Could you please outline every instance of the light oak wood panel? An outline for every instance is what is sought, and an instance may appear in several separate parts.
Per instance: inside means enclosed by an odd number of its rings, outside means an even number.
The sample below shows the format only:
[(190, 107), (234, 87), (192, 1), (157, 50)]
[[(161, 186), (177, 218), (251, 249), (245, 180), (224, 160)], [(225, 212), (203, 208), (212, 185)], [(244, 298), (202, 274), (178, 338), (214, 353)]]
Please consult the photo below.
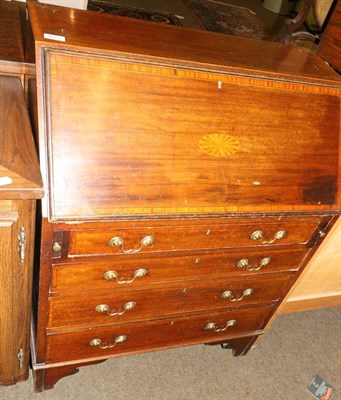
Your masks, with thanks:
[(280, 313), (286, 313), (296, 311), (302, 311), (317, 308), (330, 306), (341, 305), (341, 219), (339, 219), (315, 254), (302, 274), (288, 295), (280, 309)]

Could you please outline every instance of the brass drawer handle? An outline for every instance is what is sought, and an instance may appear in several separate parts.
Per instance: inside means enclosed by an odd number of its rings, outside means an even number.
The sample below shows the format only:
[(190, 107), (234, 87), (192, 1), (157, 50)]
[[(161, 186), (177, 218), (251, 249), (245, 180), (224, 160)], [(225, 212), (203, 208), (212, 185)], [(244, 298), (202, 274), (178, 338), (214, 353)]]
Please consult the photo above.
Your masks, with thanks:
[(148, 247), (154, 244), (155, 242), (155, 238), (151, 235), (147, 235), (141, 239), (140, 246), (139, 248), (135, 249), (124, 249), (124, 241), (121, 237), (117, 236), (114, 237), (109, 240), (108, 244), (112, 247), (120, 247), (122, 252), (126, 254), (133, 254), (137, 253), (144, 247)]
[(287, 233), (286, 232), (285, 230), (281, 230), (276, 233), (274, 237), (270, 240), (265, 240), (264, 237), (263, 232), (259, 230), (253, 232), (250, 237), (253, 240), (258, 241), (263, 244), (269, 244), (273, 243), (277, 240), (279, 240), (285, 237)]
[(62, 249), (62, 247), (60, 243), (56, 242), (54, 243), (52, 248), (54, 252), (60, 252)]
[(127, 336), (123, 335), (116, 337), (114, 343), (106, 345), (102, 345), (102, 340), (100, 339), (92, 339), (89, 343), (90, 346), (97, 347), (101, 349), (109, 349), (114, 348), (117, 344), (122, 343), (127, 340)]
[(234, 298), (233, 295), (232, 291), (227, 291), (223, 292), (221, 296), (223, 299), (227, 299), (232, 302), (238, 302), (242, 300), (244, 299), (242, 298), (249, 296), (253, 293), (253, 289), (251, 288), (247, 288), (249, 289), (245, 289), (242, 296), (238, 298)]
[(107, 313), (107, 315), (112, 316), (118, 316), (122, 315), (128, 310), (132, 309), (136, 306), (136, 302), (131, 301), (124, 304), (123, 309), (122, 311), (115, 312), (110, 310), (109, 306), (106, 304), (102, 304), (98, 305), (95, 309), (96, 312), (101, 313)]
[(216, 323), (213, 322), (209, 323), (205, 326), (205, 330), (212, 330), (215, 332), (223, 332), (229, 328), (235, 325), (237, 321), (233, 319), (234, 320), (229, 320), (226, 324), (224, 328), (218, 328)]
[(271, 257), (264, 257), (260, 262), (258, 266), (254, 266), (254, 267), (249, 264), (249, 260), (247, 259), (242, 259), (238, 261), (237, 266), (239, 268), (243, 268), (247, 271), (257, 271), (261, 269), (263, 267), (267, 265), (271, 262)]
[(103, 276), (104, 279), (107, 280), (115, 280), (117, 284), (121, 284), (132, 283), (136, 278), (140, 278), (145, 276), (148, 274), (148, 270), (144, 268), (138, 268), (134, 273), (133, 278), (127, 280), (121, 279), (118, 278), (117, 273), (116, 271), (112, 270), (106, 271)]

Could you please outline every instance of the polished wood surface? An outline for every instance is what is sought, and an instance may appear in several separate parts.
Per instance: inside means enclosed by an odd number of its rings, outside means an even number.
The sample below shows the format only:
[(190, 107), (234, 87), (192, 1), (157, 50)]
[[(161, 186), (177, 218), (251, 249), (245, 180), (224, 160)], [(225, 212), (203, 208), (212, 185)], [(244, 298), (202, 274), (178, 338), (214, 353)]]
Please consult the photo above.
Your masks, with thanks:
[[(294, 249), (270, 249), (256, 250), (248, 248), (244, 248), (238, 252), (229, 252), (214, 254), (185, 255), (162, 258), (157, 258), (121, 259), (114, 261), (92, 262), (53, 264), (50, 292), (79, 290), (86, 291), (96, 289), (114, 289), (118, 287), (129, 288), (161, 283), (179, 281), (184, 279), (189, 280), (203, 279), (213, 276), (217, 278), (225, 277), (257, 275), (266, 272), (296, 271), (300, 266), (309, 249), (304, 248)], [(126, 281), (126, 283), (118, 283), (115, 279), (107, 280), (103, 277), (107, 271), (116, 271), (118, 282)], [(140, 268), (144, 268), (148, 271), (147, 275), (129, 282)], [(237, 264), (246, 258), (249, 263), (247, 267), (241, 267)], [(262, 264), (262, 260), (270, 258), (269, 264)]]
[(23, 63), (25, 59), (23, 46), (22, 39), (19, 4), (16, 2), (10, 2), (2, 0), (0, 2), (1, 37), (0, 44), (0, 59), (3, 61), (10, 61), (14, 62)]
[(0, 319), (1, 323), (0, 336), (0, 384), (12, 384), (28, 378), (30, 353), (29, 346), (29, 331), (31, 312), (34, 237), (35, 231), (35, 199), (42, 197), (43, 191), (37, 156), (28, 119), (27, 111), (20, 79), (15, 77), (0, 76), (0, 184)]
[[(47, 72), (52, 77), (46, 83), (51, 99), (51, 110), (46, 109), (50, 130), (47, 138), (53, 153), (53, 160), (49, 164), (50, 177), (49, 185), (54, 188), (51, 199), (51, 219), (108, 217), (113, 214), (138, 214), (188, 212), (226, 211), (243, 207), (250, 210), (252, 206), (292, 206), (308, 209), (314, 204), (317, 208), (338, 208), (337, 187), (339, 178), (338, 159), (339, 120), (333, 117), (339, 108), (339, 97), (307, 94), (306, 92), (267, 89), (227, 83), (224, 75), (219, 76), (196, 72), (192, 74), (174, 70), (115, 63), (93, 59), (89, 61), (78, 57), (77, 52), (69, 56), (51, 52), (48, 56)], [(81, 95), (85, 89), (97, 95), (86, 99)], [(288, 135), (287, 118), (294, 122)], [(84, 135), (84, 124), (91, 135)]]
[(23, 17), (22, 15), (25, 11), (25, 5), (16, 1), (10, 2), (4, 0), (0, 0), (0, 75), (16, 75), (22, 77), (22, 81), (25, 74), (34, 74), (35, 70), (35, 66), (31, 63), (26, 62), (23, 37)]
[[(17, 213), (8, 213), (6, 217), (1, 211), (0, 224), (0, 232), (1, 236), (0, 247), (0, 252), (1, 256), (0, 263), (0, 288), (4, 288), (0, 292), (1, 307), (0, 308), (0, 318), (2, 327), (8, 328), (0, 334), (0, 348), (1, 360), (3, 360), (0, 364), (0, 383), (14, 382), (14, 373), (17, 369), (18, 362), (13, 355), (19, 350), (16, 346), (14, 349), (14, 344), (12, 340), (13, 327), (12, 310), (12, 300), (14, 296), (12, 285), (13, 285), (12, 269), (7, 270), (5, 261), (11, 261), (12, 239), (13, 234), (12, 229), (18, 218)], [(4, 362), (6, 359), (6, 365)]]
[[(128, 324), (120, 326), (90, 329), (49, 335), (47, 339), (46, 362), (58, 365), (57, 363), (83, 359), (85, 361), (106, 358), (110, 355), (133, 353), (158, 349), (205, 342), (215, 342), (226, 339), (247, 336), (250, 332), (255, 332), (262, 327), (263, 322), (272, 310), (271, 306), (260, 306), (256, 308), (248, 308), (231, 310), (218, 313), (210, 313), (206, 315), (167, 319), (154, 321), (142, 324)], [(115, 338), (122, 335), (128, 336), (126, 341), (110, 349), (102, 349), (88, 345), (91, 340), (97, 338), (101, 339), (103, 345), (110, 345), (115, 342)], [(228, 327), (225, 331), (217, 332), (204, 328), (211, 322), (216, 323), (218, 329), (225, 327), (229, 320), (236, 320), (235, 325)]]
[[(180, 282), (172, 286), (164, 284), (159, 287), (126, 290), (118, 288), (104, 292), (74, 292), (66, 296), (63, 292), (57, 293), (49, 299), (50, 307), (49, 332), (66, 327), (67, 330), (102, 325), (109, 325), (171, 317), (191, 312), (203, 312), (207, 310), (222, 310), (235, 307), (237, 303), (241, 306), (275, 302), (280, 298), (287, 284), (294, 274), (290, 273), (283, 273), (279, 274), (264, 274), (260, 277), (256, 276), (239, 278), (209, 279), (204, 281)], [(95, 308), (102, 304), (108, 305), (108, 312), (98, 312)], [(125, 306), (131, 302), (135, 303), (134, 307), (126, 310)], [(244, 296), (244, 292), (249, 289), (253, 290), (251, 294)], [(225, 296), (227, 291), (232, 293), (230, 297)], [(108, 313), (120, 313), (117, 315), (108, 315)]]
[[(150, 235), (156, 240), (152, 245), (142, 247), (139, 253), (143, 254), (152, 253), (168, 252), (191, 249), (207, 249), (236, 248), (245, 246), (250, 247), (262, 247), (262, 240), (254, 240), (251, 236), (256, 231), (262, 231), (264, 242), (273, 241), (274, 246), (282, 246), (292, 244), (305, 244), (316, 235), (316, 230), (323, 220), (321, 217), (306, 219), (294, 217), (282, 217), (278, 221), (261, 218), (250, 221), (236, 218), (236, 219), (225, 220), (225, 225), (221, 218), (210, 220), (202, 218), (200, 225), (190, 226), (181, 220), (173, 220), (171, 225), (165, 221), (156, 221), (149, 224), (136, 222), (134, 227), (102, 230), (72, 230), (70, 237), (69, 256), (121, 255), (126, 251), (138, 249), (143, 238)], [(123, 247), (112, 247), (109, 242), (114, 237), (121, 237), (123, 241)], [(281, 238), (275, 240), (277, 232), (285, 231), (285, 235)], [(158, 226), (160, 222), (166, 226)]]
[[(113, 265), (127, 264), (132, 260), (135, 266), (144, 264), (143, 262), (145, 255), (133, 254), (112, 255), (106, 256), (107, 261), (106, 263), (102, 256), (96, 256), (92, 257), (96, 263), (92, 264), (88, 255), (83, 256), (75, 259), (74, 255), (70, 251), (70, 240), (61, 242), (62, 253), (60, 258), (52, 248), (55, 238), (61, 238), (61, 233), (63, 238), (70, 238), (70, 232), (63, 230), (59, 232), (58, 228), (71, 229), (82, 227), (83, 232), (87, 231), (88, 226), (93, 227), (100, 224), (92, 222), (73, 224), (51, 224), (45, 218), (43, 221), (43, 240), (41, 252), (40, 299), (38, 314), (37, 339), (37, 368), (43, 368), (43, 365), (47, 365), (51, 368), (56, 368), (67, 361), (51, 359), (47, 360), (46, 345), (49, 340), (49, 336), (46, 336), (46, 328), (51, 334), (51, 338), (55, 336), (65, 335), (66, 331), (73, 335), (77, 332), (82, 336), (86, 331), (85, 327), (90, 325), (92, 329), (101, 330), (104, 325), (111, 327), (117, 323), (111, 321), (103, 322), (103, 319), (94, 317), (91, 322), (83, 318), (82, 313), (89, 314), (95, 309), (97, 305), (107, 303), (111, 299), (120, 297), (120, 293), (124, 293), (128, 290), (132, 294), (139, 296), (139, 293), (145, 293), (144, 300), (148, 303), (142, 314), (139, 314), (137, 306), (131, 320), (127, 310), (128, 321), (139, 320), (142, 328), (152, 320), (158, 321), (159, 317), (159, 305), (172, 302), (176, 302), (176, 307), (169, 310), (173, 314), (161, 316), (169, 321), (171, 315), (178, 318), (194, 313), (199, 317), (203, 312), (206, 313), (210, 310), (210, 304), (207, 300), (207, 294), (203, 303), (193, 297), (194, 304), (191, 299), (188, 303), (183, 303), (183, 313), (174, 314), (180, 306), (179, 299), (184, 301), (185, 294), (183, 292), (184, 287), (189, 294), (187, 299), (191, 298), (191, 293), (213, 293), (215, 289), (212, 279), (215, 275), (216, 268), (212, 268), (209, 272), (198, 279), (194, 277), (194, 272), (192, 268), (192, 275), (181, 275), (180, 271), (177, 280), (172, 283), (172, 269), (165, 270), (159, 279), (157, 286), (149, 284), (141, 278), (141, 284), (135, 287), (132, 282), (129, 287), (116, 285), (112, 282), (109, 290), (113, 297), (109, 296), (108, 286), (102, 287), (104, 290), (100, 290), (101, 285), (90, 286), (95, 284), (91, 281), (93, 274), (98, 274), (96, 267), (97, 262), (110, 269)], [(297, 250), (297, 263), (293, 269), (299, 268), (300, 261), (305, 253), (304, 264), (308, 261), (317, 244), (322, 240), (319, 232), (323, 232), (327, 230), (330, 216), (311, 216), (315, 231), (310, 233), (311, 238), (307, 243), (299, 244), (290, 244), (286, 246), (270, 244), (260, 245), (256, 252), (273, 253), (277, 250), (284, 257), (282, 261), (279, 255), (277, 262), (283, 266), (287, 265), (288, 255), (285, 249), (293, 251), (292, 252), (294, 258)], [(230, 272), (226, 272), (224, 280), (229, 281), (231, 285), (230, 288), (238, 291), (245, 290), (244, 286), (239, 286), (238, 281), (244, 283), (250, 279), (258, 286), (265, 280), (269, 283), (265, 292), (269, 293), (276, 288), (275, 282), (278, 282), (278, 289), (280, 289), (280, 282), (284, 282), (282, 277), (291, 275), (294, 271), (287, 273), (280, 272), (281, 268), (276, 272), (269, 273), (265, 272), (257, 273), (253, 272), (250, 277), (245, 277), (246, 271), (240, 272), (241, 275), (235, 274), (231, 276)], [(174, 255), (185, 256), (183, 268), (187, 268), (188, 257), (192, 257), (192, 264), (198, 258), (205, 257), (206, 252), (212, 257), (211, 250), (203, 250), (194, 252), (192, 248), (185, 250), (181, 249), (171, 252), (164, 252), (167, 257), (173, 256), (168, 260), (168, 264), (175, 265), (180, 269), (182, 264), (177, 265), (177, 259)], [(56, 266), (64, 269), (64, 281), (68, 281), (69, 287), (60, 287), (58, 292), (55, 291), (55, 275), (52, 277), (51, 265), (57, 263), (62, 263)], [(256, 218), (259, 227), (263, 228), (277, 220), (287, 224), (286, 218), (282, 215), (277, 217), (273, 216), (260, 217)], [(255, 247), (243, 248), (238, 250), (244, 257), (251, 258), (255, 254)], [(80, 286), (76, 286), (79, 280), (85, 282), (86, 292), (76, 294), (75, 290), (80, 290)], [(296, 216), (294, 219), (298, 225), (301, 223), (309, 223), (309, 215), (301, 219)], [(258, 301), (257, 309), (263, 305), (272, 297), (271, 303), (276, 300), (271, 296)], [(133, 228), (135, 224), (141, 224), (142, 221), (134, 220), (129, 222), (125, 221), (126, 228), (130, 227)], [(155, 219), (158, 223), (171, 225), (175, 223), (173, 219), (169, 220), (165, 220)], [(193, 223), (194, 225), (200, 225), (201, 219), (187, 220), (189, 229)], [(87, 266), (90, 271), (90, 276), (83, 275), (84, 271), (82, 269), (83, 265)], [(286, 288), (278, 298), (280, 301), (292, 283), (291, 279)], [(85, 357), (88, 357), (86, 351), (83, 354), (84, 346), (81, 350), (77, 350), (79, 359), (81, 359), (81, 354)], [(245, 304), (237, 302), (238, 310), (244, 312)], [(97, 275), (96, 282), (103, 280), (103, 273), (106, 271), (102, 269), (100, 276)], [(162, 291), (168, 300), (161, 302), (159, 295)], [(233, 224), (235, 218), (240, 222), (244, 221), (246, 226), (247, 220), (232, 217), (230, 222)], [(162, 262), (163, 258), (158, 255), (153, 262)], [(51, 351), (55, 351), (54, 349), (57, 344), (52, 339)], [(128, 347), (127, 353), (135, 352), (134, 348)], [(135, 300), (124, 300), (118, 304), (123, 306), (126, 302)], [(52, 327), (55, 316), (57, 321), (58, 326)], [(135, 269), (130, 269), (128, 278), (132, 276)], [(193, 342), (189, 341), (186, 344), (194, 344), (200, 342), (193, 339)], [(171, 347), (181, 343), (180, 342), (167, 344)], [(224, 219), (220, 219), (218, 225), (224, 225)], [(116, 223), (101, 223), (109, 227)], [(37, 390), (41, 390), (41, 386), (37, 380)], [(223, 253), (219, 255), (224, 259), (228, 254)], [(126, 323), (120, 323), (117, 327), (124, 327)], [(240, 333), (238, 332), (232, 336), (237, 338)], [(262, 331), (258, 330), (254, 335), (259, 335)], [(224, 248), (215, 249), (221, 253)], [(147, 292), (150, 294), (150, 303), (148, 299)], [(96, 299), (96, 304), (92, 303), (92, 299)], [(292, 279), (295, 280), (297, 276), (297, 272)], [(212, 341), (213, 342), (219, 342), (219, 338)], [(200, 268), (200, 262), (195, 264)], [(214, 302), (221, 301), (217, 298)], [(207, 343), (208, 339), (202, 338)], [(137, 343), (134, 340), (133, 347)], [(62, 358), (68, 356), (59, 355)], [(122, 224), (122, 222), (117, 222), (116, 224)], [(220, 246), (225, 245), (220, 242)], [(154, 333), (158, 338), (158, 333)], [(108, 358), (107, 353), (104, 358)], [(152, 269), (149, 273), (153, 274)], [(87, 358), (82, 359), (86, 362)], [(91, 268), (94, 264), (94, 270)], [(57, 258), (53, 258), (55, 254)], [(220, 342), (224, 341), (224, 337)], [(170, 277), (166, 276), (169, 273)], [(171, 283), (166, 284), (167, 281)], [(267, 319), (270, 317), (269, 313)]]
[[(51, 6), (29, 1), (28, 5), (36, 42), (44, 42), (51, 47), (60, 48), (67, 46), (71, 48), (79, 48), (86, 52), (97, 52), (106, 55), (114, 53), (123, 57), (132, 56), (139, 58), (143, 57), (145, 61), (156, 58), (163, 64), (169, 62), (173, 64), (182, 63), (186, 65), (201, 64), (207, 69), (225, 70), (237, 74), (242, 73), (251, 76), (268, 76), (276, 79), (280, 77), (289, 81), (304, 81), (318, 83), (340, 84), (340, 78), (322, 62), (323, 61), (310, 52), (281, 44), (219, 34), (165, 25), (157, 25), (126, 18), (55, 6)], [(58, 35), (66, 43), (56, 40), (49, 40), (44, 38), (44, 34)]]
[(0, 199), (20, 199), (41, 198), (43, 194), (42, 183), (38, 160), (27, 111), (21, 84), (19, 78), (12, 77), (0, 76), (0, 106), (1, 112), (0, 141), (3, 145), (0, 148)]
[(327, 26), (320, 43), (317, 54), (323, 59), (340, 72), (341, 72), (341, 4), (340, 0), (338, 0), (330, 20)]
[[(29, 11), (36, 44), (40, 161), (48, 196), (42, 201), (39, 295), (35, 310), (34, 339), (36, 390), (49, 388), (64, 375), (71, 373), (81, 364), (106, 359), (114, 356), (202, 343), (230, 345), (238, 354), (246, 354), (331, 227), (340, 211), (339, 133), (340, 129), (340, 77), (314, 54), (284, 45), (237, 39), (222, 35), (171, 27), (164, 27), (96, 13), (75, 11), (29, 2)], [(275, 257), (256, 272), (237, 267), (242, 259), (259, 266), (262, 257)], [(237, 300), (232, 306), (220, 295), (229, 290)], [(250, 283), (256, 291), (243, 296)]]

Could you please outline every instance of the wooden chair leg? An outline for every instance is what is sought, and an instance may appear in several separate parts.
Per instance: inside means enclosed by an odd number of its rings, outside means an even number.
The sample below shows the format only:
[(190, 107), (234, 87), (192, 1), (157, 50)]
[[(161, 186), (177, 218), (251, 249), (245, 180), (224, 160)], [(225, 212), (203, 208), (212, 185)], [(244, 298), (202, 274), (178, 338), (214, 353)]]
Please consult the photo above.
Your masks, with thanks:
[(300, 26), (302, 26), (308, 15), (311, 8), (316, 0), (305, 0), (304, 4), (295, 18), (287, 20), (282, 30), (280, 37), (280, 42), (288, 44), (292, 41), (292, 34), (299, 29)]

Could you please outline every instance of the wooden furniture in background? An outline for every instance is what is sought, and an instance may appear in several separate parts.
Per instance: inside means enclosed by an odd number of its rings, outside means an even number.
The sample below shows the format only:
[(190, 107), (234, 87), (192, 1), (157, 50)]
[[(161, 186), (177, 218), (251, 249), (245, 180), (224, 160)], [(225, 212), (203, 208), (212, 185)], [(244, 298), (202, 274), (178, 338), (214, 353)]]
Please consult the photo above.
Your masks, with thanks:
[(318, 308), (341, 305), (341, 219), (339, 219), (330, 232), (327, 237), (314, 256), (307, 267), (298, 280), (279, 309), (279, 313), (285, 313), (301, 311)]
[(323, 59), (327, 61), (332, 67), (341, 72), (341, 1), (339, 0), (338, 1), (332, 14), (321, 40), (318, 50), (317, 54)]
[(30, 355), (29, 334), (31, 308), (33, 265), (33, 254), (35, 227), (35, 204), (37, 198), (41, 198), (43, 194), (41, 177), (21, 82), (18, 77), (12, 77), (0, 76), (0, 223), (0, 361), (0, 384), (12, 384), (27, 379)]
[(36, 199), (41, 198), (43, 194), (41, 177), (25, 101), (24, 90), (27, 95), (28, 81), (35, 77), (35, 65), (25, 61), (23, 31), (25, 12), (25, 4), (0, 0), (0, 163), (0, 303), (0, 384), (13, 384), (28, 378), (30, 351), (29, 340), (31, 309), (33, 262), (33, 252), (35, 229), (35, 217)]
[(25, 90), (25, 94), (27, 92), (28, 80), (35, 77), (35, 69), (34, 60), (31, 54), (25, 53), (25, 48), (23, 32), (25, 31), (25, 15), (26, 9), (24, 3), (20, 3), (15, 1), (11, 2), (4, 0), (0, 0), (0, 75), (13, 76), (19, 77)]
[[(341, 219), (339, 218), (326, 237), (326, 238), (307, 265), (302, 273), (269, 321), (264, 329), (267, 331), (271, 326), (275, 319), (282, 314), (306, 311), (321, 308), (341, 305)], [(256, 346), (263, 338), (259, 337), (255, 344)]]
[(79, 366), (99, 362), (114, 356), (202, 343), (220, 344), (240, 355), (247, 353), (340, 214), (340, 157), (339, 124), (341, 81), (338, 75), (314, 54), (294, 47), (151, 23), (29, 2), (29, 12), (36, 43), (40, 156), (44, 183), (48, 193), (42, 204), (39, 294), (35, 302), (33, 349), (36, 390), (50, 389), (63, 376), (76, 372)]
[(317, 38), (317, 36), (309, 32), (304, 30), (300, 30), (305, 22), (311, 10), (312, 10), (315, 20), (321, 30), (325, 30), (324, 29), (327, 23), (330, 15), (334, 8), (336, 4), (339, 0), (304, 0), (304, 2), (296, 17), (293, 19), (288, 19), (283, 28), (280, 39), (282, 43), (290, 43), (297, 40), (305, 40), (315, 42)]

